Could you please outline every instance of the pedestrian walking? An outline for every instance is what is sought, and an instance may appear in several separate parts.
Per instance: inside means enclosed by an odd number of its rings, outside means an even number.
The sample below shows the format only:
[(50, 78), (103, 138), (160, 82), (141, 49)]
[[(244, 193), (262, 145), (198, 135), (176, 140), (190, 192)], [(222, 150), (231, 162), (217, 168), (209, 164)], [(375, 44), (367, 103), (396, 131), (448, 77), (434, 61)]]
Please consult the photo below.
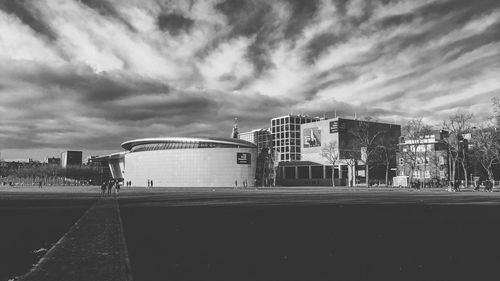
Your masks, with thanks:
[(150, 186), (150, 180), (148, 179), (147, 187), (149, 188)]
[(113, 181), (111, 180), (108, 184), (107, 188), (108, 194), (109, 195), (111, 195), (111, 193), (113, 185)]
[(39, 181), (39, 188), (42, 188), (42, 181)]
[(488, 179), (485, 183), (485, 191), (490, 192), (492, 191), (492, 187), (493, 185), (491, 181), (489, 180)]
[(152, 189), (153, 187), (153, 180), (150, 180), (150, 183)]
[(117, 194), (119, 194), (120, 188), (120, 184), (121, 183), (117, 182), (116, 183), (115, 189)]
[(237, 189), (238, 185), (238, 183), (236, 179), (235, 182), (235, 188), (233, 189)]
[(101, 188), (101, 195), (105, 195), (107, 184), (105, 181), (103, 183), (102, 181)]

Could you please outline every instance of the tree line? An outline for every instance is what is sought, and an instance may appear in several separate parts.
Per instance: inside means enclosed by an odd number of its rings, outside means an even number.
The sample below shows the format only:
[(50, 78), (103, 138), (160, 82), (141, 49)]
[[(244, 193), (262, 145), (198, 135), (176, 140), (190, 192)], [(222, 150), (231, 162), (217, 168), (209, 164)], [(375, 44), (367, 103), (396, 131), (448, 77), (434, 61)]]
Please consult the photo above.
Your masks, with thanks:
[[(469, 186), (469, 176), (472, 168), (481, 170), (488, 180), (494, 182), (494, 166), (500, 164), (500, 134), (499, 130), (500, 112), (500, 99), (496, 98), (493, 101), (493, 115), (478, 121), (472, 112), (458, 111), (452, 114), (440, 124), (439, 128), (443, 133), (444, 137), (437, 142), (431, 143), (430, 136), (435, 130), (421, 118), (414, 118), (407, 121), (401, 126), (401, 137), (399, 141), (387, 135), (387, 132), (375, 130), (369, 117), (358, 121), (359, 125), (353, 130), (349, 132), (351, 137), (357, 140), (357, 148), (352, 151), (348, 151), (342, 155), (338, 150), (338, 143), (333, 141), (323, 146), (321, 152), (321, 157), (331, 165), (335, 166), (341, 159), (351, 170), (361, 160), (365, 165), (365, 172), (366, 184), (370, 183), (370, 171), (373, 166), (385, 166), (385, 183), (389, 182), (389, 170), (396, 162), (396, 154), (403, 161), (404, 167), (408, 169), (409, 183), (414, 182), (415, 171), (424, 171), (424, 179), (431, 166), (440, 164), (439, 162), (445, 160), (448, 167), (447, 179), (451, 182), (464, 179), (465, 186)], [(430, 145), (435, 145), (441, 150), (446, 151), (446, 159), (438, 159)], [(355, 185), (355, 177), (353, 177), (349, 185)]]

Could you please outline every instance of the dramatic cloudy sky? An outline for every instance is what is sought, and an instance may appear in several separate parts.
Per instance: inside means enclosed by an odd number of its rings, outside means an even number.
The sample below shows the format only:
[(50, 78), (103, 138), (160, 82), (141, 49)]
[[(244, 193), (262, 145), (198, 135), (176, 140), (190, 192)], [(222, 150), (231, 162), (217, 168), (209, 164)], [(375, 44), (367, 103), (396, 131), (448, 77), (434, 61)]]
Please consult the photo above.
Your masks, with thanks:
[(344, 116), (373, 116), (381, 120), (401, 122), (406, 118), (423, 117), (429, 122), (438, 123), (456, 109), (470, 110), (480, 117), (490, 114), (490, 98), (500, 95), (500, 0), (287, 0), (280, 1), (204, 0), (200, 1), (86, 0), (0, 0), (0, 149), (3, 157), (44, 157), (58, 154), (62, 149), (82, 149), (91, 154), (120, 150), (120, 142), (138, 137), (202, 135), (228, 136), (235, 116), (239, 118), (241, 131), (268, 126), (270, 117), (291, 113), (332, 116), (334, 112)]

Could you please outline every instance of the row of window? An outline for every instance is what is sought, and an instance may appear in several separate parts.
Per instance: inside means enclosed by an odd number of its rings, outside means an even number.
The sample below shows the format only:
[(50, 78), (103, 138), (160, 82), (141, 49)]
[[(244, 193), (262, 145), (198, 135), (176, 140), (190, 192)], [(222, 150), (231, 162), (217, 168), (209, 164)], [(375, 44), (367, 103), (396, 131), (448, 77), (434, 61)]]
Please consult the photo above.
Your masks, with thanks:
[(289, 125), (285, 125), (275, 126), (271, 127), (271, 131), (272, 133), (279, 132), (289, 131), (291, 130), (300, 131), (300, 125), (295, 125), (291, 124)]
[(272, 119), (271, 123), (272, 125), (273, 126), (285, 124), (300, 124), (309, 123), (313, 121), (314, 121), (318, 120), (314, 118), (300, 117), (284, 117), (280, 118)]
[(282, 139), (280, 140), (275, 140), (274, 142), (274, 146), (281, 146), (290, 145), (295, 146), (293, 145), (300, 146), (300, 139)]
[(301, 137), (300, 132), (287, 132), (283, 133), (277, 133), (273, 134), (273, 138), (274, 140), (278, 139), (289, 138), (289, 137), (294, 138), (299, 138)]
[[(332, 174), (332, 167), (327, 165), (324, 173), (323, 166), (311, 166), (309, 171), (309, 166), (300, 166), (295, 169), (297, 167), (284, 167), (284, 179), (307, 179), (311, 178), (314, 179), (318, 179), (331, 178)], [(335, 178), (339, 178), (339, 169), (334, 169), (335, 174), (334, 175)], [(309, 174), (310, 171), (310, 176)]]
[(132, 147), (131, 152), (151, 151), (158, 150), (183, 149), (204, 148), (234, 148), (239, 147), (238, 145), (226, 144), (221, 143), (203, 142), (168, 142), (164, 143), (140, 144)]
[(288, 153), (281, 153), (280, 156), (280, 160), (283, 161), (300, 161), (301, 159), (301, 158), (300, 154)]
[(301, 151), (300, 147), (292, 146), (274, 146), (275, 150), (281, 152), (295, 152), (300, 153)]

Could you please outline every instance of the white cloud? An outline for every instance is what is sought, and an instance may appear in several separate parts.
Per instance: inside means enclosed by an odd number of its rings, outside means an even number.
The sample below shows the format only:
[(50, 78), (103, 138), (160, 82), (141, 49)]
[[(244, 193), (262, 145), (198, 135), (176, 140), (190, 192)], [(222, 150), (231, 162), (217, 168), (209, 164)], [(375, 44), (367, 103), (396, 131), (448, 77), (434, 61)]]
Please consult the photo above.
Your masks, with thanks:
[(48, 63), (62, 63), (63, 61), (49, 43), (44, 39), (39, 36), (27, 26), (22, 23), (19, 19), (11, 15), (5, 13), (0, 10), (0, 60), (30, 60)]

